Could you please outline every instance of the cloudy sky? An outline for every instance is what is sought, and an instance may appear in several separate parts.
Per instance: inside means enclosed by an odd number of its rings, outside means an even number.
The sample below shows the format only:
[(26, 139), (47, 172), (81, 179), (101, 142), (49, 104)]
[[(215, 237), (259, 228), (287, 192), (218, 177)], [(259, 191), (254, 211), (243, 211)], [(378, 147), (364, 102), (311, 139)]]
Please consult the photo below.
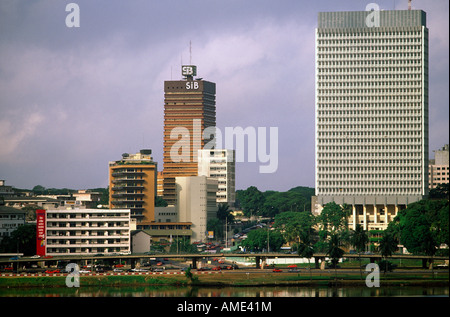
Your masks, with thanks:
[[(364, 11), (368, 2), (376, 2), (382, 10), (407, 9), (407, 0), (362, 1), (358, 0), (327, 1), (271, 0), (119, 0), (73, 1), (51, 0), (0, 0), (0, 177), (9, 185), (20, 188), (31, 188), (38, 184), (48, 187), (81, 189), (108, 186), (108, 161), (118, 160), (124, 152), (135, 153), (144, 148), (152, 148), (154, 158), (159, 164), (158, 169), (162, 171), (164, 80), (180, 79), (180, 65), (191, 62), (198, 67), (198, 76), (216, 83), (217, 127), (278, 127), (278, 171), (268, 174), (259, 173), (260, 163), (237, 163), (236, 183), (239, 190), (255, 184), (260, 189), (286, 190), (299, 185), (314, 187), (314, 36), (318, 11)], [(413, 0), (413, 8), (426, 11), (430, 38), (430, 113), (430, 155), (449, 141), (449, 36), (448, 32), (449, 4), (448, 0)], [(76, 2), (80, 9), (80, 28), (66, 27), (66, 4)], [(188, 51), (192, 41), (192, 56)]]

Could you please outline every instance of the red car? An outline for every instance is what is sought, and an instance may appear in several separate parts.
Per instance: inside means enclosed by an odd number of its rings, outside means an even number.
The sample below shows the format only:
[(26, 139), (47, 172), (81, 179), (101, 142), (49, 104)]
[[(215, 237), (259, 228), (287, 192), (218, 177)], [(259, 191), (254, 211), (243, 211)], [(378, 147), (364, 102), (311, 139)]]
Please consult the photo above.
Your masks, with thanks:
[(273, 272), (282, 272), (282, 270), (277, 268), (275, 268), (274, 267)]
[(49, 274), (60, 273), (60, 270), (58, 269), (54, 270), (46, 270), (45, 273)]
[(297, 265), (296, 264), (295, 264), (288, 265), (288, 268), (297, 268)]
[(216, 271), (220, 271), (221, 270), (220, 266), (215, 266), (217, 267), (213, 267), (212, 270)]

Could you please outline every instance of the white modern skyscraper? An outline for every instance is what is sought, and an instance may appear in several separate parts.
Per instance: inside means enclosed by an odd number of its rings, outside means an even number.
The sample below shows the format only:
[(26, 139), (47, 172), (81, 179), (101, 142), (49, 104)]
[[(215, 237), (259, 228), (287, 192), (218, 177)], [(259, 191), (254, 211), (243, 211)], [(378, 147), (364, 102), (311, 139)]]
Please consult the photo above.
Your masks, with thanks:
[(320, 212), (324, 204), (333, 201), (339, 204), (350, 204), (354, 212), (348, 221), (352, 227), (359, 223), (366, 229), (384, 229), (400, 209), (410, 203), (421, 199), (428, 194), (428, 30), (426, 26), (426, 12), (419, 10), (393, 11), (325, 12), (319, 13), (316, 34), (316, 99), (315, 103), (316, 119), (316, 212)]

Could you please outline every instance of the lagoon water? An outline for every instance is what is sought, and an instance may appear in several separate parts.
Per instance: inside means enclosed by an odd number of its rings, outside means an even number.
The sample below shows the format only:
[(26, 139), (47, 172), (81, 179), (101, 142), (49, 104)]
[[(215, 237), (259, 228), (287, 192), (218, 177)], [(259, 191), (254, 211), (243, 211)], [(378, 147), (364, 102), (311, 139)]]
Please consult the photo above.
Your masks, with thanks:
[(0, 297), (260, 297), (369, 297), (408, 297), (413, 296), (428, 297), (432, 296), (449, 297), (449, 287), (415, 287), (411, 286), (370, 288), (366, 287), (306, 287), (290, 286), (268, 287), (226, 287), (218, 288), (196, 287), (151, 286), (121, 287), (81, 287), (75, 288), (45, 288), (41, 287), (25, 288), (0, 288)]

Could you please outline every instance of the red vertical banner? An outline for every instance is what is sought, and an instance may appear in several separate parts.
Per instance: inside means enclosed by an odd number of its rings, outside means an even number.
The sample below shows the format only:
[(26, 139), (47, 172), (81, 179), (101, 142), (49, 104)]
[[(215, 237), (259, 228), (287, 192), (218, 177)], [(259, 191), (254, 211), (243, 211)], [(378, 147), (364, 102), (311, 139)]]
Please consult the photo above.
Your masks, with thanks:
[(46, 215), (45, 210), (36, 210), (36, 226), (37, 224), (36, 233), (36, 254), (41, 256), (45, 256), (46, 254)]

